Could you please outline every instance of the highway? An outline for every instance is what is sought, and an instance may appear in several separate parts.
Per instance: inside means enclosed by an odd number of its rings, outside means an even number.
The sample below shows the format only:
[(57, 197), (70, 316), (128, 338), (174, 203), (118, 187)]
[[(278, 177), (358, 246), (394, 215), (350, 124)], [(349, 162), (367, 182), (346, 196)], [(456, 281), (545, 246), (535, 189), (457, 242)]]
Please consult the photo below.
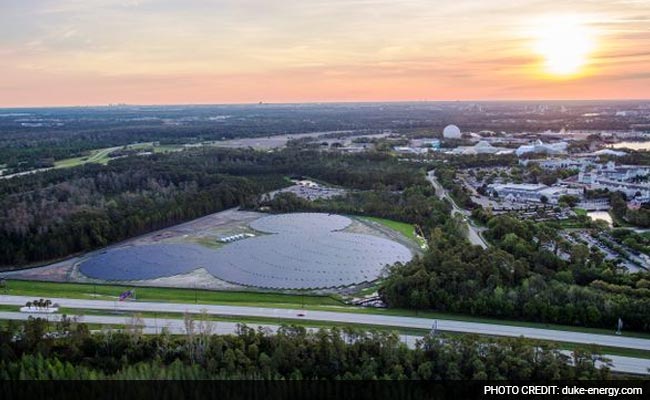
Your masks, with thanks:
[[(122, 302), (116, 301), (56, 298), (48, 298), (54, 303), (58, 303), (60, 307), (76, 309), (87, 309), (117, 311), (138, 312), (206, 313), (212, 315), (286, 319), (297, 319), (317, 321), (386, 326), (402, 328), (430, 329), (434, 323), (433, 319), (388, 315), (291, 309), (239, 306), (128, 301)], [(510, 337), (524, 337), (535, 339), (587, 344), (645, 350), (650, 350), (650, 339), (611, 335), (556, 330), (452, 320), (437, 320), (438, 330)], [(32, 301), (34, 297), (1, 295), (0, 304), (7, 305), (24, 306), (27, 301)]]
[[(173, 334), (186, 334), (186, 329), (183, 319), (159, 318), (146, 317), (139, 320), (143, 333), (148, 334), (158, 334), (164, 329)], [(611, 368), (613, 371), (647, 375), (650, 368), (650, 359), (643, 359), (613, 355), (605, 355), (613, 364)], [(112, 325), (128, 325), (133, 323), (130, 317), (91, 315), (77, 316), (77, 321), (89, 324)], [(206, 324), (205, 332), (213, 334), (231, 334), (236, 333), (238, 323), (233, 322), (219, 321), (211, 321)], [(32, 314), (20, 312), (0, 312), (0, 320), (26, 320), (30, 316), (45, 318), (51, 321), (58, 321), (62, 314)], [(408, 335), (400, 335), (401, 340), (410, 348), (414, 348), (418, 340), (422, 339), (422, 336)], [(250, 323), (246, 325), (254, 329), (262, 328), (274, 334), (280, 326), (269, 324), (255, 324)], [(572, 354), (568, 351), (563, 351), (567, 356)], [(307, 328), (312, 330), (317, 328)]]
[(467, 230), (468, 240), (474, 245), (480, 246), (484, 249), (488, 249), (488, 244), (480, 235), (480, 230), (469, 222), (469, 212), (459, 207), (447, 192), (437, 180), (435, 176), (435, 172), (432, 170), (427, 173), (427, 178), (434, 188), (438, 197), (448, 200), (452, 206), (452, 215), (460, 215), (464, 220), (467, 226)]

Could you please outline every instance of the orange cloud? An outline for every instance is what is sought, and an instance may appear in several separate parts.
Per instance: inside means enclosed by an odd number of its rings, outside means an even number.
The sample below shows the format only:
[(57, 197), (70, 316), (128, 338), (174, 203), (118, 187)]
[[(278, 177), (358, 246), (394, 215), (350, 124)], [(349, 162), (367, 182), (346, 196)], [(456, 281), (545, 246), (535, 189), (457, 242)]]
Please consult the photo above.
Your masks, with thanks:
[[(30, 2), (0, 2), (0, 106), (102, 104), (119, 102), (134, 103), (201, 103), (406, 100), (612, 98), (650, 98), (650, 53), (642, 51), (650, 46), (650, 4), (646, 2), (575, 0), (569, 7), (565, 2), (526, 0), (512, 4), (465, 0), (428, 1), (350, 0), (325, 0), (304, 2), (249, 0), (225, 0), (217, 2), (201, 0), (40, 0), (37, 6)], [(531, 29), (542, 15), (548, 25), (568, 12), (580, 16), (589, 29), (598, 32), (598, 43), (581, 74), (564, 79), (551, 79), (542, 72), (543, 61), (535, 51)]]

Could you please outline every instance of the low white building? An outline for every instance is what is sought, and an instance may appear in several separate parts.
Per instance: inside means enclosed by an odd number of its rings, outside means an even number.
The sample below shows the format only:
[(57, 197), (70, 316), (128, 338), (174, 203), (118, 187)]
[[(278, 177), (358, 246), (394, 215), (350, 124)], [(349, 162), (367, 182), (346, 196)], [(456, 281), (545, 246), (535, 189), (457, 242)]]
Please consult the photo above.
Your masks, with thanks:
[(578, 175), (578, 183), (585, 185), (591, 189), (606, 189), (612, 192), (623, 192), (628, 198), (639, 197), (646, 197), (650, 196), (650, 183), (643, 180), (650, 175), (650, 168), (644, 166), (630, 165), (624, 165), (618, 166), (610, 160), (607, 164), (589, 172), (580, 172)]
[(646, 183), (634, 183), (617, 180), (609, 179), (598, 174), (599, 173), (593, 172), (585, 173), (581, 172), (578, 178), (578, 182), (588, 186), (591, 190), (600, 189), (606, 189), (611, 192), (616, 192), (616, 191), (624, 193), (629, 198), (639, 196), (643, 197), (650, 196), (650, 185)]
[(592, 161), (588, 159), (580, 158), (572, 159), (574, 158), (552, 158), (550, 159), (542, 159), (520, 160), (519, 163), (523, 165), (527, 165), (531, 163), (536, 163), (543, 169), (553, 170), (558, 169), (583, 169), (587, 166), (591, 165)]
[(392, 149), (396, 152), (402, 154), (424, 154), (428, 153), (429, 149), (427, 148), (418, 148), (407, 146), (396, 146)]
[(301, 186), (313, 188), (319, 187), (319, 184), (310, 180), (296, 180), (294, 181), (297, 185)]
[(628, 182), (638, 178), (646, 177), (650, 175), (650, 168), (645, 166), (625, 165), (617, 166), (612, 160), (599, 169), (598, 173), (608, 179)]
[(551, 187), (541, 184), (493, 184), (488, 186), (488, 189), (491, 194), (510, 202), (542, 203), (545, 197), (548, 204), (558, 204), (560, 197), (567, 195), (575, 196), (579, 198), (583, 197), (581, 189), (572, 188), (561, 186), (555, 186)]
[(599, 156), (605, 155), (608, 156), (612, 156), (621, 157), (627, 155), (626, 151), (621, 151), (609, 149), (603, 149), (596, 151), (592, 154)]
[(557, 154), (567, 153), (568, 143), (564, 142), (550, 143), (545, 144), (540, 140), (538, 140), (528, 145), (523, 145), (519, 147), (516, 151), (517, 157), (528, 153)]
[(613, 162), (608, 162), (607, 164), (591, 171), (587, 172), (580, 172), (578, 176), (578, 182), (589, 187), (591, 189), (606, 189), (612, 192), (619, 191), (625, 193), (627, 197), (645, 197), (650, 196), (650, 183), (644, 180), (650, 176), (650, 168), (643, 166), (618, 166)]
[(462, 146), (458, 147), (451, 151), (451, 154), (460, 155), (487, 154), (510, 154), (514, 152), (514, 150), (509, 148), (498, 147), (492, 146), (489, 142), (485, 141), (480, 141), (473, 146)]

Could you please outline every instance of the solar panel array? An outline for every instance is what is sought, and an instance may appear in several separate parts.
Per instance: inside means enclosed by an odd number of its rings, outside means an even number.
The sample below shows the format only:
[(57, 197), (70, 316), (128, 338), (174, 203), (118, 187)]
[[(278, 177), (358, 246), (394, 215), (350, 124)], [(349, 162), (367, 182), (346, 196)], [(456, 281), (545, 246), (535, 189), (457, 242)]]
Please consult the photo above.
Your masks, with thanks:
[(326, 233), (341, 230), (350, 225), (352, 221), (348, 218), (343, 216), (334, 214), (312, 213), (292, 213), (288, 214), (279, 214), (263, 217), (254, 221), (249, 225), (254, 229), (262, 232), (271, 233), (286, 233), (317, 234)]
[(351, 224), (350, 219), (337, 215), (299, 213), (263, 217), (250, 224), (252, 228), (269, 234), (230, 243), (219, 249), (213, 249), (193, 244), (159, 244), (113, 249), (85, 261), (80, 268), (84, 275), (94, 278), (109, 280), (141, 280), (183, 274), (201, 266), (219, 279), (247, 286), (280, 289), (312, 289), (344, 286), (376, 279), (385, 265), (397, 262), (406, 262), (412, 258), (411, 252), (403, 245), (390, 240), (373, 236), (338, 231)]

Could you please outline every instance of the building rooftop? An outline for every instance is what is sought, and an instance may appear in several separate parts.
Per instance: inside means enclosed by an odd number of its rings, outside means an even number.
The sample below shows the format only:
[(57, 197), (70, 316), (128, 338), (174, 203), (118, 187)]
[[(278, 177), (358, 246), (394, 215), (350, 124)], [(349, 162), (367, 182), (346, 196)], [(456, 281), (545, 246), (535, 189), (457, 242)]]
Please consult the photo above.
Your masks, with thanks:
[(533, 191), (537, 191), (542, 190), (548, 188), (548, 186), (541, 184), (524, 184), (509, 183), (505, 184), (496, 184), (492, 186), (498, 190), (512, 190)]

